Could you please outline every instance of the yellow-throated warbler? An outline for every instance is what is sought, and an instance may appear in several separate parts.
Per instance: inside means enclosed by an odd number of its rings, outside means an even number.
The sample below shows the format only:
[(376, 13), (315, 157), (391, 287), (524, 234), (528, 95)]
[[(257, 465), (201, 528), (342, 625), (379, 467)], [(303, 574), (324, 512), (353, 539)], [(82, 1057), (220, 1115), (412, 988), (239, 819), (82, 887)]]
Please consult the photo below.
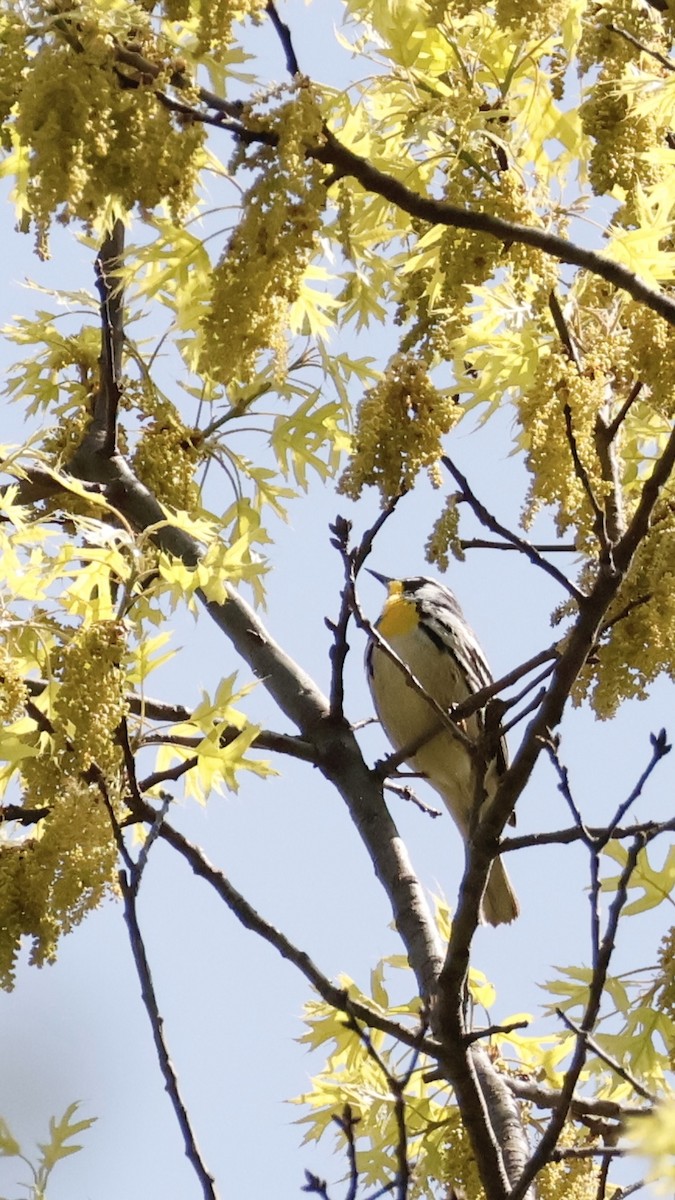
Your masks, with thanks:
[[(425, 690), (445, 712), (493, 682), (485, 657), (452, 592), (439, 582), (421, 576), (397, 581), (371, 571), (388, 589), (388, 597), (376, 625), (378, 632)], [(376, 712), (391, 743), (397, 751), (418, 746), (408, 760), (416, 772), (424, 776), (442, 798), (466, 842), (470, 832), (471, 816), (477, 794), (475, 759), (465, 738), (477, 743), (483, 730), (483, 715), (480, 711), (462, 722), (456, 735), (415, 688), (400, 668), (371, 637), (366, 652), (366, 669)], [(501, 860), (497, 857), (492, 864), (483, 901), (481, 917), (493, 925), (513, 921), (519, 914), (519, 905)], [(495, 756), (488, 764), (483, 784), (485, 796), (491, 798), (507, 765), (507, 747), (502, 738)], [(420, 743), (428, 732), (428, 740)]]

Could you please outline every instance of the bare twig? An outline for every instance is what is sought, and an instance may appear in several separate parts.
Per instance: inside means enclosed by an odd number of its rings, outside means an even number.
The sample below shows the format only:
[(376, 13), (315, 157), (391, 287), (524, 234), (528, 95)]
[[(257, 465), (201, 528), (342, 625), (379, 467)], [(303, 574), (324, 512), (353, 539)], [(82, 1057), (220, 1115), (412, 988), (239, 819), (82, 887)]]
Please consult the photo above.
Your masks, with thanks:
[(564, 1013), (562, 1009), (556, 1008), (556, 1015), (576, 1036), (585, 1040), (586, 1046), (618, 1076), (629, 1084), (637, 1095), (648, 1101), (653, 1107), (657, 1102), (657, 1097), (648, 1091), (630, 1071), (605, 1051), (591, 1035), (583, 1030)]
[[(104, 773), (94, 761), (82, 775), (85, 782), (95, 782), (108, 813), (117, 848), (127, 870), (118, 872), (118, 880), (124, 903), (124, 915), (128, 930), (133, 957), (140, 983), (143, 1002), (151, 1024), (159, 1064), (170, 1100), (183, 1136), (186, 1156), (191, 1164), (201, 1185), (205, 1200), (217, 1200), (215, 1181), (206, 1168), (194, 1136), (163, 1034), (163, 1023), (160, 1015), (149, 965), (137, 918), (136, 897), (149, 845), (135, 864), (125, 845), (123, 832), (111, 801)], [(151, 812), (154, 820), (150, 836), (150, 846), (161, 831), (167, 805), (166, 798), (161, 813), (156, 813), (143, 803), (135, 776), (135, 766), (126, 728), (126, 723), (122, 722), (119, 733), (124, 753), (132, 806), (143, 809), (145, 818)], [(45, 731), (52, 733), (51, 723), (32, 701), (26, 701), (26, 708)]]
[(626, 862), (621, 873), (594, 969), (588, 997), (571, 1063), (566, 1073), (557, 1108), (553, 1113), (548, 1125), (517, 1184), (513, 1188), (511, 1200), (522, 1200), (538, 1172), (548, 1161), (556, 1145), (570, 1109), (575, 1090), (586, 1058), (587, 1048), (586, 1037), (595, 1025), (604, 991), (610, 961), (615, 945), (619, 919), (627, 898), (628, 886), (640, 852), (644, 845), (644, 839), (637, 837), (628, 852)]
[(385, 789), (392, 792), (413, 805), (426, 815), (432, 818), (437, 818), (443, 815), (441, 810), (432, 807), (420, 799), (408, 785), (394, 780), (390, 780), (384, 784)]
[(111, 232), (104, 240), (96, 260), (96, 278), (100, 299), (101, 325), (101, 377), (99, 391), (94, 408), (94, 422), (101, 431), (100, 453), (108, 458), (117, 451), (117, 416), (121, 394), (122, 352), (124, 341), (123, 310), (124, 299), (119, 273), (124, 245), (124, 225), (119, 218), (115, 223)]
[(651, 601), (653, 595), (648, 594), (636, 597), (627, 602), (617, 614), (609, 619), (603, 622), (599, 629), (598, 636), (598, 641), (612, 628), (617, 624), (628, 617), (634, 610)]
[(441, 1050), (437, 1043), (427, 1038), (420, 1041), (419, 1034), (393, 1021), (388, 1020), (351, 998), (346, 990), (335, 986), (316, 966), (308, 954), (297, 947), (280, 931), (266, 921), (233, 886), (224, 874), (211, 864), (201, 850), (182, 835), (166, 821), (159, 830), (159, 836), (169, 844), (185, 859), (195, 874), (207, 881), (243, 926), (260, 936), (277, 950), (280, 955), (296, 966), (328, 1004), (367, 1026), (379, 1029), (414, 1049), (420, 1048), (435, 1059)]
[(566, 403), (564, 407), (565, 427), (576, 475), (584, 490), (594, 515), (594, 523), (596, 535), (603, 554), (609, 557), (611, 553), (611, 548), (606, 526), (605, 514), (597, 500), (587, 471), (580, 456), (573, 426), (572, 411), (570, 405)]
[[(397, 1130), (397, 1144), (396, 1151), (398, 1170), (397, 1169), (396, 1190), (397, 1200), (406, 1200), (410, 1181), (410, 1164), (408, 1160), (408, 1142), (405, 1112), (405, 1089), (417, 1066), (417, 1052), (414, 1052), (407, 1070), (400, 1080), (390, 1070), (386, 1063), (375, 1047), (367, 1031), (361, 1028), (353, 1018), (349, 1023), (350, 1028), (357, 1034), (370, 1057), (375, 1063), (385, 1079), (394, 1100), (394, 1108)], [(421, 1027), (421, 1037), (424, 1033), (424, 1026)]]
[(338, 1126), (345, 1137), (347, 1144), (347, 1154), (349, 1166), (349, 1186), (345, 1200), (356, 1200), (358, 1190), (359, 1176), (356, 1153), (355, 1129), (360, 1122), (360, 1118), (355, 1117), (349, 1104), (346, 1104), (342, 1114), (333, 1116), (333, 1120)]
[(473, 1030), (465, 1034), (465, 1043), (471, 1044), (479, 1040), (492, 1037), (497, 1034), (508, 1034), (517, 1030), (527, 1028), (531, 1025), (529, 1020), (523, 1020), (504, 1025), (491, 1025), (481, 1029)]
[[(512, 552), (516, 551), (521, 552), (520, 547), (514, 544), (479, 538), (460, 539), (459, 544), (462, 550), (479, 549), (486, 549)], [(532, 549), (540, 554), (549, 553), (559, 553), (574, 554), (578, 553), (577, 548), (573, 543), (537, 543), (531, 545)]]
[(266, 10), (284, 51), (287, 69), (292, 78), (300, 73), (300, 69), (293, 45), (292, 39), (289, 27), (282, 21), (272, 0), (268, 0)]
[(665, 729), (661, 729), (658, 734), (650, 734), (650, 740), (652, 747), (652, 756), (647, 766), (628, 797), (618, 808), (608, 827), (608, 838), (615, 836), (614, 831), (618, 826), (628, 810), (640, 796), (645, 784), (660, 761), (671, 751), (672, 746), (668, 743)]
[(549, 308), (560, 339), (570, 359), (575, 365), (577, 371), (581, 376), (582, 370), (581, 361), (576, 343), (572, 335), (559, 302), (556, 292), (552, 290), (549, 295)]
[(637, 836), (644, 836), (651, 840), (663, 834), (675, 832), (675, 818), (669, 821), (658, 823), (652, 821), (634, 824), (625, 828), (612, 828), (607, 839), (608, 827), (586, 826), (582, 828), (578, 826), (559, 830), (504, 838), (500, 845), (500, 853), (547, 845), (568, 845), (580, 841), (584, 841), (589, 837), (600, 843), (612, 840), (622, 840), (631, 839)]
[(604, 432), (608, 443), (611, 443), (615, 438), (621, 426), (625, 420), (632, 406), (637, 399), (644, 386), (642, 382), (638, 380), (633, 386), (626, 400), (616, 416), (605, 428)]
[[(546, 694), (546, 688), (541, 688), (531, 702), (517, 713), (507, 722), (500, 725), (499, 730), (499, 736), (504, 737), (526, 717), (537, 710)], [(550, 671), (546, 671), (543, 676), (550, 674)]]
[(628, 1149), (620, 1147), (597, 1145), (598, 1146), (570, 1147), (557, 1148), (552, 1152), (550, 1161), (558, 1162), (599, 1157), (608, 1159), (622, 1157), (629, 1153)]
[(145, 793), (162, 784), (178, 782), (183, 777), (198, 766), (199, 760), (197, 756), (192, 756), (170, 768), (150, 773), (140, 781), (139, 786), (140, 792)]
[(461, 488), (462, 498), (466, 500), (477, 517), (484, 526), (502, 537), (516, 549), (522, 553), (533, 563), (552, 577), (578, 602), (582, 599), (582, 595), (576, 587), (559, 569), (542, 557), (535, 547), (500, 523), (478, 499), (471, 488), (467, 479), (447, 455), (443, 455), (441, 460)]
[(321, 1200), (330, 1200), (329, 1194), (327, 1188), (327, 1182), (306, 1169), (305, 1172), (305, 1183), (301, 1189), (304, 1192), (319, 1196)]
[(159, 1065), (183, 1138), (186, 1156), (191, 1164), (200, 1183), (205, 1200), (218, 1200), (214, 1179), (207, 1169), (202, 1158), (179, 1087), (177, 1076), (164, 1039), (163, 1022), (159, 1010), (151, 973), (137, 918), (135, 889), (130, 882), (126, 873), (122, 871), (118, 877), (124, 903), (124, 914), (144, 1005), (150, 1021)]
[(628, 1197), (633, 1195), (647, 1186), (647, 1181), (643, 1179), (633, 1183), (633, 1184), (615, 1190), (612, 1195), (611, 1200), (627, 1200)]
[(350, 550), (351, 522), (339, 515), (329, 527), (331, 534), (331, 545), (337, 549), (342, 559), (345, 580), (341, 596), (340, 611), (336, 622), (326, 619), (326, 623), (334, 638), (330, 653), (332, 668), (330, 699), (330, 712), (335, 719), (342, 719), (344, 706), (344, 665), (349, 648), (347, 633), (349, 623), (355, 608), (355, 580), (372, 549), (375, 538), (394, 511), (402, 496), (398, 496), (390, 500), (371, 527), (365, 531), (358, 546)]
[(558, 739), (551, 735), (543, 740), (545, 749), (549, 756), (558, 776), (558, 789), (564, 797), (576, 826), (580, 830), (581, 837), (587, 846), (594, 847), (596, 842), (589, 834), (584, 823), (581, 813), (572, 794), (569, 782), (569, 776), (567, 768), (561, 762), (558, 752), (559, 748)]

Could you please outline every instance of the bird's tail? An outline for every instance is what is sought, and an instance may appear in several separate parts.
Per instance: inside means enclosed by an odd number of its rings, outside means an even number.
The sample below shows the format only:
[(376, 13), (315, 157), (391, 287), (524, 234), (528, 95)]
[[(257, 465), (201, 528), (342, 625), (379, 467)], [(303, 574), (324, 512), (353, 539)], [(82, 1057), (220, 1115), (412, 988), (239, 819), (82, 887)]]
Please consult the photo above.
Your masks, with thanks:
[(496, 858), (492, 864), (482, 905), (482, 919), (495, 926), (504, 923), (509, 923), (516, 919), (520, 911), (519, 904), (510, 882), (509, 878), (500, 858)]

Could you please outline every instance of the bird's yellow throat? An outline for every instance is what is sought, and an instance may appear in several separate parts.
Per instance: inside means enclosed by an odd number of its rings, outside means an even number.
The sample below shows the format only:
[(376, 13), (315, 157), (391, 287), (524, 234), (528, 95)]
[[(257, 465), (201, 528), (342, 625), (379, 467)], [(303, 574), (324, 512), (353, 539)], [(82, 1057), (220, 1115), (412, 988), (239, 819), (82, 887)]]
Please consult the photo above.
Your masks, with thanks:
[(377, 626), (382, 636), (389, 640), (393, 637), (411, 632), (416, 627), (418, 620), (415, 604), (402, 596), (402, 585), (400, 581), (393, 581), (389, 586), (389, 594), (378, 622)]

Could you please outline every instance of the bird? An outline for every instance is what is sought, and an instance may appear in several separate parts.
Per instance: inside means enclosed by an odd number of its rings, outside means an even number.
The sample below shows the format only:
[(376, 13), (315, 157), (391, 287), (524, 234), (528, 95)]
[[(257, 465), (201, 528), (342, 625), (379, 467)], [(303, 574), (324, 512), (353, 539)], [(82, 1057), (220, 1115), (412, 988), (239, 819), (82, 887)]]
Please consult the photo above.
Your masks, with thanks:
[[(396, 580), (369, 569), (370, 573), (388, 588), (388, 595), (374, 629), (444, 713), (494, 681), (477, 638), (466, 621), (454, 593), (439, 581), (421, 576)], [(480, 710), (459, 723), (456, 734), (448, 726), (371, 632), (366, 649), (365, 662), (367, 677), (377, 716), (392, 746), (398, 752), (410, 747), (409, 765), (425, 778), (442, 798), (466, 845), (471, 832), (473, 810), (480, 791), (476, 785), (476, 756), (471, 752), (484, 731), (484, 713)], [(501, 859), (496, 856), (490, 868), (480, 914), (481, 920), (493, 925), (513, 922), (521, 909)], [(486, 769), (483, 784), (484, 799), (491, 799), (508, 765), (508, 749), (502, 736)]]

